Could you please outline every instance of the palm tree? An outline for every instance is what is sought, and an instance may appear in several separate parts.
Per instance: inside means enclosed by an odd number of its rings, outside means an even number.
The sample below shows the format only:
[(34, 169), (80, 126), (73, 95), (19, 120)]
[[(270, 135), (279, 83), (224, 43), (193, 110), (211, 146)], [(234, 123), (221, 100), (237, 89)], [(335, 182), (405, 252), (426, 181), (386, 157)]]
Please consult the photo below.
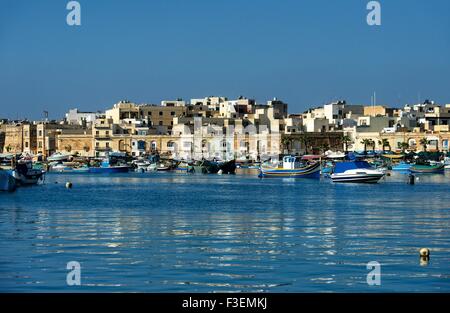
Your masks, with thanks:
[(305, 154), (308, 154), (308, 146), (310, 142), (310, 140), (309, 136), (305, 133), (303, 133), (300, 138), (301, 143), (303, 143), (305, 147)]
[(285, 136), (282, 140), (282, 143), (283, 149), (288, 150), (288, 154), (289, 152), (292, 141), (292, 138), (286, 137)]
[(425, 153), (427, 150), (428, 140), (426, 138), (422, 138), (419, 143), (423, 146), (424, 150)]
[(321, 147), (319, 148), (322, 152), (323, 153), (324, 153), (330, 149), (330, 148), (329, 144), (325, 143), (319, 146)]
[(341, 139), (344, 144), (345, 148), (345, 153), (348, 154), (348, 146), (351, 142), (352, 143), (350, 136), (346, 135), (344, 135)]
[(367, 147), (371, 146), (373, 141), (374, 140), (369, 139), (365, 138), (367, 139), (363, 139), (360, 143), (364, 145), (364, 154), (367, 154)]
[(372, 151), (374, 152), (375, 148), (375, 141), (371, 139), (369, 139), (369, 145), (367, 146), (372, 147)]
[(399, 143), (399, 147), (401, 148), (403, 155), (405, 152), (405, 150), (409, 148), (409, 144), (406, 142), (401, 142), (403, 143)]
[(385, 153), (385, 147), (388, 147), (389, 149), (389, 151), (391, 151), (391, 147), (389, 141), (386, 139), (381, 139), (383, 140), (379, 140), (378, 143), (378, 144), (382, 146), (383, 153), (384, 151)]

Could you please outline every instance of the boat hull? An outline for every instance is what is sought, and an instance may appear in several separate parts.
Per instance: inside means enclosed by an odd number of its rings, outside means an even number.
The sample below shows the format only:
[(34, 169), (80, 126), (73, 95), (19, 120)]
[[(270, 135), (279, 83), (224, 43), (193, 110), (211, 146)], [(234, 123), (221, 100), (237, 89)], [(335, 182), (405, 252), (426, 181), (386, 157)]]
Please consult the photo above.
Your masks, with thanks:
[(320, 178), (320, 163), (318, 163), (302, 168), (297, 169), (293, 169), (271, 168), (262, 166), (260, 170), (260, 177), (267, 178), (274, 178), (278, 177), (285, 178)]
[(112, 173), (125, 173), (129, 171), (129, 167), (127, 166), (118, 166), (116, 167), (90, 167), (89, 169), (89, 173), (105, 173), (103, 174)]
[(332, 181), (336, 183), (374, 183), (372, 184), (378, 183), (378, 181), (385, 175), (383, 174), (358, 174), (350, 175), (336, 174), (331, 176)]
[(443, 165), (439, 166), (413, 166), (408, 170), (412, 173), (423, 174), (443, 174), (445, 171), (445, 166)]

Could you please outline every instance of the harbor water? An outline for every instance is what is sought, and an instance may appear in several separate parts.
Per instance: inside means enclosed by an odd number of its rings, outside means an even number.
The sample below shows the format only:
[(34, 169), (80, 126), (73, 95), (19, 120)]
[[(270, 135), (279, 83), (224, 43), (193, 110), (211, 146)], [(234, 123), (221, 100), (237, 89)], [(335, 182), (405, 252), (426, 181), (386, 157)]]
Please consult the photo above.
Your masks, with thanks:
[[(129, 173), (112, 175), (98, 174), (48, 174), (43, 185), (19, 189), (14, 193), (0, 193), (0, 292), (289, 292), (450, 292), (450, 175), (422, 175), (414, 185), (408, 185), (408, 176), (395, 173), (375, 185), (335, 184), (328, 179), (260, 179), (255, 175), (194, 175), (174, 173)], [(81, 286), (67, 286), (67, 264), (70, 260), (81, 264)], [(381, 285), (368, 286), (367, 276), (370, 272), (366, 265), (371, 261), (380, 262)], [(430, 262), (420, 263), (419, 249), (425, 247), (431, 250)], [(68, 181), (74, 183), (71, 189), (65, 188)]]

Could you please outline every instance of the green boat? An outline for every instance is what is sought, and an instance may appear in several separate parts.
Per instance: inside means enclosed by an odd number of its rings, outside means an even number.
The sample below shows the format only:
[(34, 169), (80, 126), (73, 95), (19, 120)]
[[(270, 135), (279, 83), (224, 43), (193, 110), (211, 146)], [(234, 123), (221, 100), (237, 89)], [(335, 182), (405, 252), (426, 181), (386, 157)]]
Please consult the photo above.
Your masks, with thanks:
[(445, 172), (445, 166), (444, 164), (430, 165), (417, 165), (417, 164), (410, 167), (409, 171), (413, 173), (417, 173), (436, 174), (440, 174)]

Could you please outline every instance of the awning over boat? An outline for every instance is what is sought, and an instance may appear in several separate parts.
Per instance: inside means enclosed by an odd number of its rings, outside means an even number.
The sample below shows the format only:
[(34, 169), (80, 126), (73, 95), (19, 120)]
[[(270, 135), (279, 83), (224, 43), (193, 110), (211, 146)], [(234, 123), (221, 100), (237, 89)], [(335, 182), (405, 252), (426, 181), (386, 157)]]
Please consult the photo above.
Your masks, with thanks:
[(323, 157), (322, 155), (305, 155), (300, 159), (305, 160), (317, 160)]

